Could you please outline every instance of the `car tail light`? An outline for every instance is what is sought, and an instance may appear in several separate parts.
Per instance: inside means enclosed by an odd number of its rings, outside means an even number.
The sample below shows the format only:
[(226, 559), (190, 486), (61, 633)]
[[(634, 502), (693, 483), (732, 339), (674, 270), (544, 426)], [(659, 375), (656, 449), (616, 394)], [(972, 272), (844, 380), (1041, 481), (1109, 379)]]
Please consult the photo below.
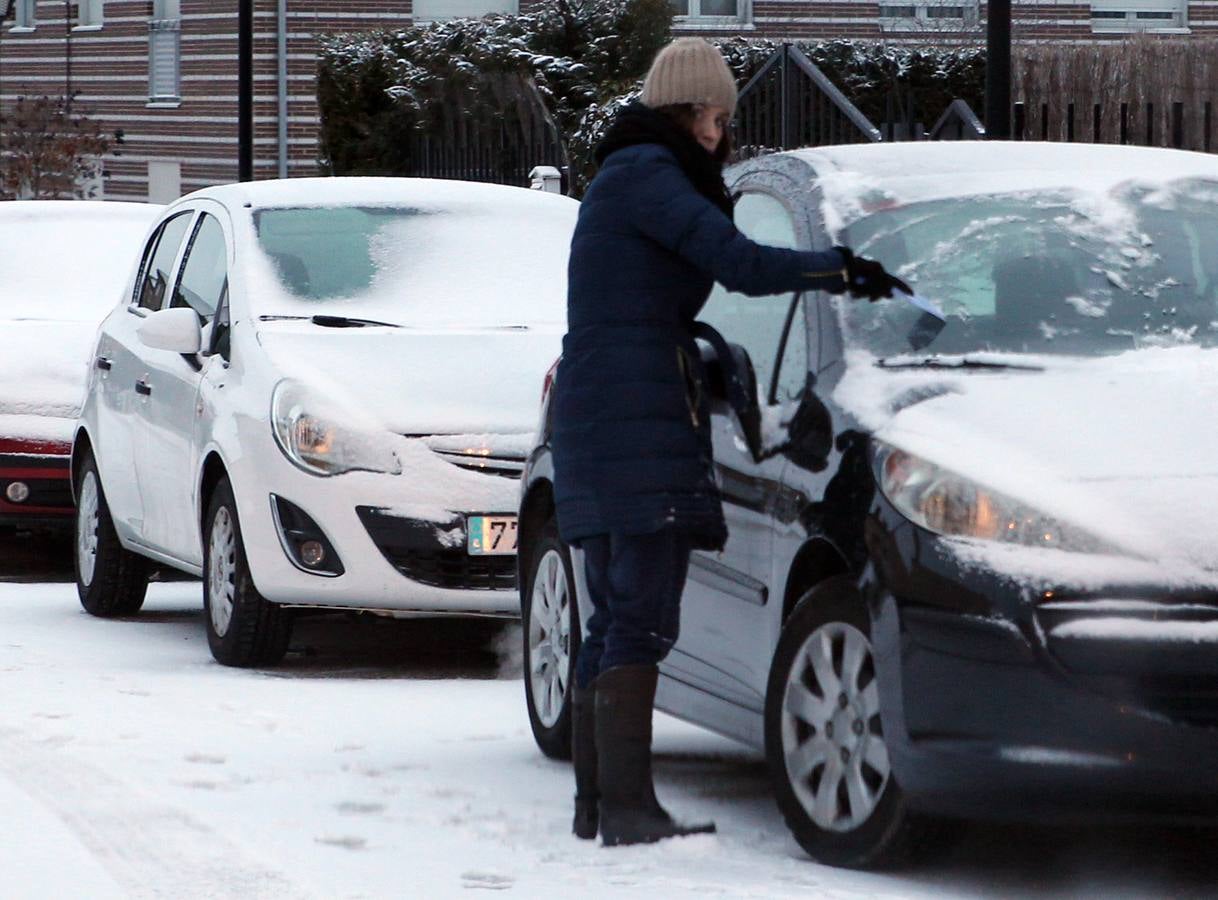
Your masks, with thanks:
[(52, 440), (25, 438), (6, 437), (0, 439), (0, 453), (46, 456), (70, 456), (72, 444), (65, 442)]
[(549, 368), (545, 374), (543, 381), (543, 386), (541, 396), (541, 403), (544, 406), (548, 399), (551, 390), (556, 380), (558, 366), (561, 361), (560, 355)]

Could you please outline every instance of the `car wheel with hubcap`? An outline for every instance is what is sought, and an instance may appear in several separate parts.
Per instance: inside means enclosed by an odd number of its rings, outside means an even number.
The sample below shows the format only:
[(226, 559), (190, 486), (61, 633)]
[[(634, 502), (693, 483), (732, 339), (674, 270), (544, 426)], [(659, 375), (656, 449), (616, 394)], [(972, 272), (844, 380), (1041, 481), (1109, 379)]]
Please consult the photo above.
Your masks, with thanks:
[(774, 657), (767, 691), (765, 717), (766, 753), (778, 804), (791, 831), (804, 850), (819, 863), (858, 868), (882, 867), (903, 861), (927, 833), (923, 820), (911, 815), (893, 775), (883, 731), (868, 614), (850, 578), (844, 576), (827, 579), (800, 599), (785, 624)]
[(579, 622), (570, 551), (558, 536), (555, 521), (551, 519), (543, 529), (530, 557), (530, 564), (522, 594), (522, 626), (524, 641), (524, 666), (526, 699), (530, 723), (536, 743), (546, 756), (557, 759), (569, 759), (571, 755), (571, 689), (579, 643)]
[(213, 491), (204, 523), (204, 616), (210, 650), (217, 661), (228, 666), (245, 667), (273, 665), (281, 661), (287, 650), (291, 629), (290, 613), (279, 606), (264, 599), (255, 588), (244, 551), (237, 509), (231, 485), (227, 478), (221, 478)]
[(149, 565), (147, 559), (125, 549), (118, 538), (101, 483), (96, 461), (90, 452), (82, 459), (75, 487), (76, 513), (74, 539), (74, 559), (77, 590), (82, 607), (92, 615), (105, 618), (135, 615), (143, 605), (148, 585)]

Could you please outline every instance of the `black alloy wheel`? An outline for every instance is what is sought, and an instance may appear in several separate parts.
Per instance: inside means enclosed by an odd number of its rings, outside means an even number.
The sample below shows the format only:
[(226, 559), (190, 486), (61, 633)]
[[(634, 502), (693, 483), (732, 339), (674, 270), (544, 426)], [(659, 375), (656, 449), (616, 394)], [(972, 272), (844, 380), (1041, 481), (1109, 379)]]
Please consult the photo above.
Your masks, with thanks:
[(110, 618), (134, 615), (143, 605), (148, 585), (150, 565), (148, 560), (124, 548), (119, 540), (105, 497), (96, 462), (91, 452), (86, 452), (77, 477), (75, 494), (76, 508), (74, 543), (74, 567), (77, 590), (82, 607), (93, 616)]
[(238, 667), (270, 666), (279, 663), (287, 652), (292, 623), (290, 612), (262, 598), (253, 583), (243, 545), (236, 503), (229, 479), (223, 477), (214, 488), (204, 523), (203, 535), (204, 557), (204, 615), (209, 647), (214, 658), (223, 665)]
[(558, 536), (556, 523), (552, 518), (544, 526), (529, 556), (530, 563), (522, 593), (522, 627), (524, 647), (524, 682), (529, 721), (536, 743), (546, 756), (556, 759), (571, 759), (571, 691), (580, 641), (579, 618), (570, 550)]

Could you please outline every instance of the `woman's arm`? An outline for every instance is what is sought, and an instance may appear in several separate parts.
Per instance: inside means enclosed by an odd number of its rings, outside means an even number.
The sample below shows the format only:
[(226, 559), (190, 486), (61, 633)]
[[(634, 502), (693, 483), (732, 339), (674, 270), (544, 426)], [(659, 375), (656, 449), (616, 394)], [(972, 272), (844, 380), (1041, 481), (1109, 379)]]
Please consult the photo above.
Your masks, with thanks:
[(670, 154), (664, 152), (635, 163), (630, 174), (634, 224), (646, 235), (684, 258), (732, 291), (758, 296), (808, 289), (824, 290), (836, 293), (845, 290), (844, 269), (847, 261), (838, 250), (818, 251), (800, 251), (761, 245), (744, 236), (721, 210), (696, 190)]

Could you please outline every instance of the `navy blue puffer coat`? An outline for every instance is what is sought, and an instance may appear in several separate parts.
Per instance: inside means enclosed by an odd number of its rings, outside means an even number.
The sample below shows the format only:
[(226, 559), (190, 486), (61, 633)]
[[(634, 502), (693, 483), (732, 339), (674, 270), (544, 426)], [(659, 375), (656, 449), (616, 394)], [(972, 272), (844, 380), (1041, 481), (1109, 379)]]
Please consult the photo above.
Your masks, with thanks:
[(813, 288), (841, 291), (844, 260), (838, 251), (808, 252), (759, 246), (741, 234), (721, 208), (697, 190), (667, 145), (643, 142), (610, 152), (582, 202), (569, 260), (568, 330), (554, 388), (552, 443), (557, 513), (561, 537), (571, 543), (596, 534), (646, 534), (671, 526), (693, 534), (696, 547), (720, 548), (727, 535), (712, 468), (708, 405), (703, 390), (700, 357), (690, 331), (715, 282), (747, 295), (767, 295)]

